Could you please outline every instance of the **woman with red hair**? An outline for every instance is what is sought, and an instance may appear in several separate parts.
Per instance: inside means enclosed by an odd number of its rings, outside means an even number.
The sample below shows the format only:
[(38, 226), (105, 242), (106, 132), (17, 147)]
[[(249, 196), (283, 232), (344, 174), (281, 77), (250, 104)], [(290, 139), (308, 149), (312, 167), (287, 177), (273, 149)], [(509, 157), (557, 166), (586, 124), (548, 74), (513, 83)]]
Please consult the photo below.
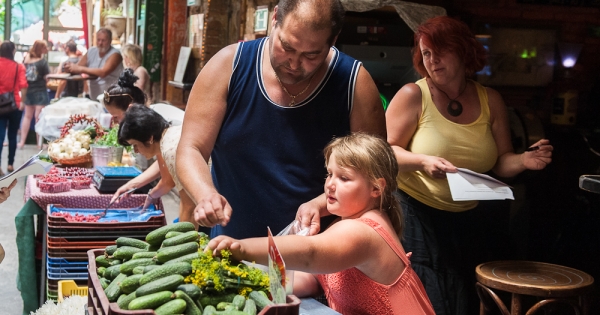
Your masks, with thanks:
[(406, 225), (402, 243), (407, 252), (412, 252), (412, 263), (423, 284), (437, 314), (478, 314), (478, 301), (475, 289), (475, 267), (497, 253), (500, 244), (487, 241), (491, 229), (501, 221), (492, 219), (495, 207), (502, 213), (501, 201), (453, 201), (445, 174), (457, 172), (457, 168), (466, 168), (479, 173), (492, 172), (499, 177), (510, 178), (526, 170), (541, 170), (550, 162), (553, 148), (545, 138), (534, 144), (537, 149), (516, 155), (512, 148), (507, 110), (500, 94), (491, 88), (484, 87), (470, 78), (486, 64), (486, 51), (463, 22), (442, 15), (428, 20), (418, 27), (414, 37), (413, 65), (423, 78), (402, 87), (391, 101), (386, 113), (387, 137), (394, 150), (399, 166), (397, 182)]
[(26, 93), (24, 103), (25, 103), (24, 116), (21, 123), (21, 138), (18, 145), (20, 149), (24, 146), (30, 127), (30, 122), (35, 113), (35, 120), (37, 121), (40, 113), (43, 108), (50, 103), (46, 85), (47, 81), (46, 76), (49, 72), (49, 66), (44, 56), (48, 51), (46, 41), (42, 40), (36, 40), (30, 49), (24, 61), (26, 69), (26, 76), (29, 86)]

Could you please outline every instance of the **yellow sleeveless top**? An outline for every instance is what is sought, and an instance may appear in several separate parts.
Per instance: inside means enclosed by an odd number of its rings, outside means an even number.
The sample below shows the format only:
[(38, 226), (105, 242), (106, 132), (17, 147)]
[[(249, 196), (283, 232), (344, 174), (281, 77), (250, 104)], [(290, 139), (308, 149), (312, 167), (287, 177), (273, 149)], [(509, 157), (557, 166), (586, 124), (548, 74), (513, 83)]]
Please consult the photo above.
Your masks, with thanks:
[[(443, 157), (457, 167), (469, 169), (480, 173), (484, 173), (492, 169), (496, 162), (498, 155), (496, 144), (492, 134), (487, 92), (484, 87), (476, 82), (472, 81), (476, 86), (481, 107), (481, 115), (471, 124), (458, 124), (448, 120), (439, 112), (432, 99), (426, 79), (421, 79), (415, 83), (420, 87), (422, 95), (422, 113), (415, 133), (406, 150), (419, 154)], [(424, 172), (418, 171), (411, 172), (399, 172), (397, 182), (399, 188), (420, 202), (434, 208), (454, 212), (466, 211), (477, 206), (478, 201), (453, 201), (451, 195), (447, 179), (433, 179)]]

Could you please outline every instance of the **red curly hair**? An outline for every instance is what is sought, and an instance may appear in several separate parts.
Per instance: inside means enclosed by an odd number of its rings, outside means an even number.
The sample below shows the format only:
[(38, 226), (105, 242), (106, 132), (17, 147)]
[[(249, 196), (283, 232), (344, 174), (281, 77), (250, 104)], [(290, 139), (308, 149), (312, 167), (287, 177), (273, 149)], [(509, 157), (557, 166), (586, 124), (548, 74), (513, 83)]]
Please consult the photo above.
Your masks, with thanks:
[(429, 19), (419, 26), (414, 35), (413, 65), (417, 72), (423, 77), (429, 77), (425, 67), (419, 45), (421, 40), (432, 49), (435, 54), (442, 54), (450, 51), (456, 53), (460, 59), (464, 61), (465, 67), (465, 73), (468, 78), (476, 72), (481, 70), (485, 65), (487, 58), (487, 52), (481, 43), (477, 41), (475, 37), (465, 23), (446, 16), (440, 16)]

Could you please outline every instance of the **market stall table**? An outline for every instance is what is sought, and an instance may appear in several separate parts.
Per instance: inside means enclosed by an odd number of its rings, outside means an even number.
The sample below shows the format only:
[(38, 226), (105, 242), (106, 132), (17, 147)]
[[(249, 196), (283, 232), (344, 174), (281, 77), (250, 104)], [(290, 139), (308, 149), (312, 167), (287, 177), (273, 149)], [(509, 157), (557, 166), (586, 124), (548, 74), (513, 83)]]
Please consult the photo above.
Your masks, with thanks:
[(60, 74), (51, 74), (47, 75), (47, 79), (63, 80), (72, 81), (76, 81), (93, 80), (97, 79), (97, 76), (82, 75), (78, 74), (79, 75), (73, 75), (69, 73), (62, 73)]
[[(17, 242), (19, 262), (17, 282), (17, 286), (21, 293), (24, 307), (23, 313), (28, 314), (37, 310), (46, 300), (46, 289), (45, 285), (46, 277), (47, 228), (46, 209), (49, 204), (58, 204), (68, 208), (95, 208), (102, 209), (106, 207), (112, 198), (112, 194), (100, 194), (92, 185), (89, 189), (73, 190), (61, 193), (43, 193), (36, 185), (36, 179), (31, 175), (27, 177), (24, 198), (25, 204), (15, 219), (17, 234)], [(36, 274), (36, 241), (33, 215), (37, 217), (38, 232), (42, 235), (41, 268), (41, 273), (39, 278)], [(119, 203), (118, 208), (133, 208), (142, 205), (146, 198), (147, 194), (134, 194), (129, 198)], [(39, 296), (35, 284), (39, 280)]]

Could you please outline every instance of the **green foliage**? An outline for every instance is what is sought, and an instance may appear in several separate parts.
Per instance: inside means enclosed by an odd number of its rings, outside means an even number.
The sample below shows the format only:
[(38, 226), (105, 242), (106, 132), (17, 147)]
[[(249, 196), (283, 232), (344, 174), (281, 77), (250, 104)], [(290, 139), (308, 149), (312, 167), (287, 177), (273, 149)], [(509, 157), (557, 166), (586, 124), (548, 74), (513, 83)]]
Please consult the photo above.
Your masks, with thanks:
[(94, 143), (94, 144), (98, 145), (111, 146), (117, 147), (121, 147), (123, 146), (118, 143), (118, 133), (119, 127), (115, 126), (111, 128), (100, 138), (95, 138)]

